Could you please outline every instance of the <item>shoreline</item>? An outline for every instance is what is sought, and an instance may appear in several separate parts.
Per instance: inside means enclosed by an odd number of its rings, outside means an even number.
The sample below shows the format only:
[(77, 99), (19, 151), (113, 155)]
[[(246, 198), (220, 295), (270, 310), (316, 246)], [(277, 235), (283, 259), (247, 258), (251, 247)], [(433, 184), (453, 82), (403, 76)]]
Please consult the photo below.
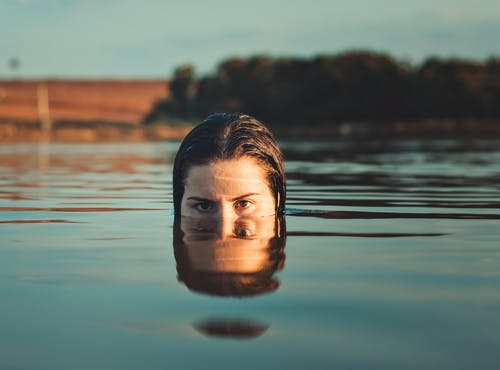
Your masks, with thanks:
[(500, 138), (500, 121), (494, 120), (469, 118), (465, 119), (439, 119), (401, 120), (390, 122), (339, 122), (297, 126), (299, 125), (281, 126), (271, 126), (271, 130), (276, 136), (285, 138), (324, 139), (334, 138), (339, 139), (347, 139), (351, 138), (358, 139), (382, 138), (393, 139), (441, 139), (454, 138), (458, 139), (475, 138)]
[(35, 142), (47, 141), (77, 143), (106, 142), (137, 142), (171, 140), (180, 140), (192, 129), (191, 125), (174, 126), (161, 125), (157, 124), (145, 126), (111, 123), (91, 123), (87, 122), (77, 123), (55, 123), (52, 130), (49, 132), (42, 131), (40, 123), (24, 123), (0, 122), (0, 143)]
[[(500, 122), (493, 120), (482, 120), (472, 119), (460, 120), (438, 119), (430, 119), (419, 121), (404, 121), (371, 123), (363, 122), (350, 122), (310, 125), (269, 126), (271, 130), (278, 139), (368, 139), (372, 138), (403, 139), (445, 139), (449, 138), (460, 139), (480, 139), (484, 138), (495, 139), (500, 139)], [(42, 130), (42, 126), (40, 122), (24, 121), (14, 122), (0, 120), (0, 143), (49, 141), (62, 142), (140, 142), (147, 141), (180, 140), (192, 129), (193, 125), (187, 122), (170, 124), (160, 122), (148, 125), (139, 125), (122, 122), (96, 121), (57, 121), (53, 123), (50, 133)]]

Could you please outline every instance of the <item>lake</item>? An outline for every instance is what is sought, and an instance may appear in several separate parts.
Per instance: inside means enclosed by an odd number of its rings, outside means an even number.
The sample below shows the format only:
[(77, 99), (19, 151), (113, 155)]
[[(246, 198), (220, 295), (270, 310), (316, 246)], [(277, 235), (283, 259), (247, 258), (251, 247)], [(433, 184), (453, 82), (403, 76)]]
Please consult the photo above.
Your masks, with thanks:
[[(499, 369), (500, 361), (500, 141), (351, 141), (284, 141), (288, 191), (286, 219), (280, 221), (280, 238), (273, 256), (264, 249), (261, 255), (274, 262), (262, 290), (240, 295), (218, 294), (216, 284), (209, 289), (200, 285), (200, 275), (191, 279), (190, 263), (200, 266), (207, 261), (192, 251), (211, 251), (210, 247), (177, 246), (180, 223), (174, 221), (171, 190), (172, 161), (179, 142), (82, 144), (47, 143), (1, 144), (0, 149), (0, 369), (370, 369)], [(192, 252), (183, 263), (182, 248)], [(194, 235), (193, 242), (207, 243)], [(249, 243), (245, 252), (255, 253)]]

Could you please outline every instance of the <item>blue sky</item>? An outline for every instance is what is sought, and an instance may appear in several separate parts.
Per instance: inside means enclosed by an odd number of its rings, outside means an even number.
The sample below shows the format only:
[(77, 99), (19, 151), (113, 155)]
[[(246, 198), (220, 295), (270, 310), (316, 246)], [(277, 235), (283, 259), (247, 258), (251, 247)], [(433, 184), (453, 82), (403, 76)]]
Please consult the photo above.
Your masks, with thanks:
[[(459, 57), (479, 60), (495, 55), (500, 57), (500, 0), (490, 0), (303, 0), (207, 0), (203, 1), (189, 0), (174, 1), (164, 0), (85, 0), (0, 0), (0, 78), (19, 77), (110, 77), (165, 78), (170, 76), (175, 66), (185, 63), (192, 63), (200, 75), (209, 72), (222, 60), (230, 56), (248, 56), (258, 54), (311, 57), (321, 53), (335, 53), (351, 49), (361, 49), (386, 52), (397, 58), (417, 64), (428, 56)], [(9, 68), (9, 59), (16, 57), (20, 62), (20, 68), (14, 72)]]

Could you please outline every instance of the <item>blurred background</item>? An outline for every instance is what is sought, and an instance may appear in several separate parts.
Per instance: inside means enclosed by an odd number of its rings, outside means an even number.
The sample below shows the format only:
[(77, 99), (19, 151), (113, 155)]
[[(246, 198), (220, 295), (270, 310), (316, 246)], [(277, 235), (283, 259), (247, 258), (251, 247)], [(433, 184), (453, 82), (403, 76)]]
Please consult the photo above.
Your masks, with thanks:
[(415, 1), (322, 0), (306, 1), (257, 0), (251, 2), (217, 1), (145, 1), (8, 0), (0, 2), (0, 141), (53, 139), (67, 141), (168, 139), (182, 137), (190, 125), (215, 111), (240, 111), (256, 116), (271, 126), (278, 135), (341, 136), (374, 134), (404, 136), (490, 135), (500, 133), (500, 42), (500, 4), (495, 0), (463, 1), (459, 0)]
[[(256, 369), (449, 370), (500, 370), (500, 227), (500, 0), (254, 0), (250, 1), (84, 0), (0, 0), (0, 369), (120, 369)], [(250, 113), (270, 126), (284, 152), (287, 182), (286, 219), (273, 224), (280, 236), (271, 240), (264, 221), (252, 237), (269, 244), (268, 252), (258, 248), (262, 270), (235, 280), (262, 289), (250, 298), (226, 297), (201, 285), (207, 275), (178, 250), (203, 247), (200, 257), (222, 255), (210, 238), (192, 246), (175, 220), (172, 199), (172, 165), (182, 136), (209, 114), (220, 111)], [(232, 251), (250, 251), (241, 239), (219, 240)], [(227, 282), (211, 270), (212, 281)]]

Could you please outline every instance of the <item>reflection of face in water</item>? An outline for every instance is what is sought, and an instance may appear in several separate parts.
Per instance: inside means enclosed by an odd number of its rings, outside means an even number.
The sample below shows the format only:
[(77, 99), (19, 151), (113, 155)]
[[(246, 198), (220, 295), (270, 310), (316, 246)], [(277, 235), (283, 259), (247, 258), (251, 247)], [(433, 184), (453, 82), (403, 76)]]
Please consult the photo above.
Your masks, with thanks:
[(227, 296), (250, 296), (272, 291), (279, 287), (279, 282), (272, 276), (283, 267), (285, 256), (283, 251), (286, 237), (284, 219), (273, 216), (267, 217), (247, 217), (231, 218), (209, 217), (177, 217), (174, 224), (174, 252), (177, 263), (178, 279), (184, 283), (191, 290), (214, 295)]

